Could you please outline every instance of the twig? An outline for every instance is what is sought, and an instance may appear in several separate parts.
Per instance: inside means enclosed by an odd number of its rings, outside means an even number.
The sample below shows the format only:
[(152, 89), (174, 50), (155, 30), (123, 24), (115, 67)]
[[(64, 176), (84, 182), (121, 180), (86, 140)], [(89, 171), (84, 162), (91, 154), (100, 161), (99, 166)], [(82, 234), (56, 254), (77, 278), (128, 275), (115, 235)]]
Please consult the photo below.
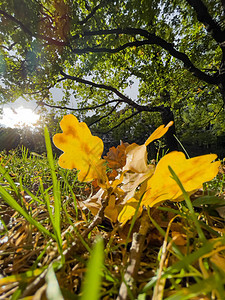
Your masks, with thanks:
[(127, 268), (126, 272), (124, 276), (124, 280), (121, 285), (120, 287), (119, 294), (117, 298), (117, 300), (125, 300), (129, 299), (128, 294), (128, 290), (131, 290), (134, 295), (136, 293), (135, 284), (137, 275), (139, 268), (142, 253), (146, 235), (150, 227), (150, 223), (148, 215), (146, 210), (145, 209), (141, 218), (141, 223), (140, 227), (139, 232), (135, 232), (133, 235), (131, 248), (130, 251), (130, 262)]
[[(162, 247), (161, 256), (158, 270), (157, 275), (157, 280), (156, 284), (154, 288), (152, 299), (153, 300), (163, 299), (163, 293), (166, 280), (165, 278), (162, 279), (163, 268), (167, 267), (169, 255), (168, 256), (169, 247), (167, 246), (168, 244), (169, 234), (173, 221), (178, 217), (177, 215), (169, 222), (166, 233)], [(170, 246), (172, 245), (170, 244), (169, 244)]]
[[(35, 279), (31, 284), (27, 286), (22, 295), (22, 298), (26, 297), (33, 294), (38, 289), (43, 285), (45, 281), (45, 277), (50, 267), (57, 263), (60, 263), (62, 256), (60, 255), (54, 260), (50, 263), (47, 269), (42, 272), (40, 276)], [(88, 226), (81, 234), (81, 235), (84, 239), (94, 228), (102, 223), (102, 220), (104, 216), (104, 211), (108, 204), (110, 196), (112, 191), (109, 188), (108, 193), (108, 197), (102, 201), (102, 204), (100, 209), (97, 214), (94, 218), (93, 220)], [(80, 240), (77, 236), (74, 241), (70, 247), (63, 252), (63, 256), (67, 259), (72, 255), (75, 253), (83, 253), (85, 249), (82, 243), (79, 243)], [(60, 264), (58, 268), (56, 271), (57, 271), (62, 267)]]

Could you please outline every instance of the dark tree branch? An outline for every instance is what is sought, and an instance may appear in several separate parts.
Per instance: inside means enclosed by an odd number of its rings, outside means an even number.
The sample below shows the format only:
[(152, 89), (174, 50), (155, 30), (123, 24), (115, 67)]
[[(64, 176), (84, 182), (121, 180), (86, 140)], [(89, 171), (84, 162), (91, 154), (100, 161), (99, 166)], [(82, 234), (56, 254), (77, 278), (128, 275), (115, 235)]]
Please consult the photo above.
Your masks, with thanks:
[(59, 46), (66, 46), (67, 44), (67, 42), (61, 41), (56, 40), (46, 36), (40, 34), (34, 33), (28, 28), (20, 21), (13, 16), (2, 10), (0, 10), (0, 15), (3, 15), (8, 19), (12, 21), (16, 24), (22, 29), (24, 33), (32, 37), (35, 37), (48, 42), (48, 44)]
[[(130, 42), (123, 45), (115, 49), (99, 48), (92, 47), (88, 48), (80, 49), (72, 49), (73, 52), (78, 54), (90, 52), (109, 52), (114, 53), (133, 46), (138, 46), (154, 44), (159, 46), (168, 51), (171, 55), (184, 63), (184, 67), (194, 74), (199, 79), (211, 84), (217, 84), (217, 79), (215, 76), (211, 76), (203, 72), (193, 65), (188, 56), (184, 53), (176, 50), (172, 44), (167, 42), (163, 39), (142, 29), (134, 28), (118, 28), (116, 29), (103, 30), (93, 31), (88, 31), (81, 34), (77, 34), (72, 37), (72, 41), (83, 37), (92, 36), (106, 35), (113, 34), (119, 34), (138, 35), (146, 38), (146, 40), (140, 41)], [(56, 40), (46, 36), (37, 33), (33, 33), (20, 21), (13, 16), (9, 14), (2, 10), (0, 10), (0, 14), (4, 15), (7, 18), (15, 23), (20, 26), (23, 31), (30, 36), (38, 38), (47, 41), (48, 44), (59, 46), (68, 46), (68, 42)], [(223, 32), (221, 31), (219, 26), (213, 21), (206, 8), (205, 9), (206, 16), (204, 20), (206, 19), (209, 24), (208, 29), (213, 30), (213, 35), (216, 40), (221, 41), (225, 39), (220, 37)], [(197, 9), (198, 5), (197, 6), (193, 4), (194, 0), (186, 0), (190, 3)], [(201, 6), (205, 7), (200, 0), (195, 1)]]
[(105, 4), (106, 0), (101, 1), (96, 7), (94, 7), (90, 13), (90, 14), (87, 15), (86, 18), (85, 18), (77, 23), (80, 25), (84, 25), (89, 19), (93, 17), (97, 10), (103, 6)]
[(207, 31), (212, 34), (212, 37), (219, 43), (221, 43), (225, 41), (225, 36), (224, 32), (220, 27), (216, 21), (214, 20), (213, 19), (209, 13), (207, 8), (204, 3), (200, 0), (186, 0), (194, 9), (197, 15), (198, 20), (205, 25)]
[(118, 103), (105, 115), (101, 117), (93, 122), (87, 125), (90, 126), (88, 127), (95, 125), (93, 124), (99, 123), (102, 119), (106, 118), (112, 114), (112, 113), (117, 107), (120, 103), (118, 100)]
[(120, 126), (128, 120), (132, 118), (136, 115), (142, 112), (138, 111), (136, 111), (136, 112), (125, 118), (119, 123), (118, 124), (114, 126), (110, 129), (106, 131), (94, 131), (97, 133), (106, 134), (112, 131)]
[(140, 41), (130, 42), (126, 43), (116, 48), (95, 47), (90, 47), (79, 49), (72, 49), (72, 52), (76, 54), (80, 54), (81, 55), (85, 53), (89, 53), (91, 52), (96, 53), (100, 52), (99, 53), (103, 52), (110, 53), (117, 53), (127, 48), (134, 47), (134, 46), (137, 47), (145, 45), (149, 45), (149, 40), (142, 40), (144, 41)]
[(8, 47), (1, 45), (0, 46), (2, 48), (6, 49), (7, 51), (11, 51), (13, 47), (18, 43), (16, 42), (13, 43)]
[[(98, 84), (91, 81), (87, 80), (74, 76), (69, 75), (67, 74), (62, 71), (60, 71), (61, 75), (65, 76), (63, 78), (64, 80), (67, 79), (73, 80), (77, 82), (92, 86), (93, 87), (107, 90), (112, 92), (117, 95), (120, 99), (121, 104), (122, 102), (127, 104), (132, 107), (138, 111), (137, 113), (144, 111), (151, 112), (158, 112), (162, 113), (165, 111), (165, 107), (163, 105), (159, 106), (155, 106), (151, 107), (150, 105), (143, 106), (145, 105), (140, 105), (135, 102), (120, 92), (115, 88), (111, 86), (103, 84)], [(113, 101), (108, 101), (111, 103), (120, 100), (111, 100)], [(104, 103), (102, 106), (105, 105)]]
[(223, 7), (223, 11), (225, 15), (225, 0), (221, 0), (222, 5)]
[(122, 102), (124, 102), (118, 99), (117, 100), (113, 100), (105, 102), (101, 104), (95, 106), (91, 106), (79, 108), (74, 108), (63, 106), (58, 105), (54, 105), (48, 104), (43, 101), (38, 102), (39, 105), (43, 105), (51, 108), (64, 109), (74, 111), (78, 111), (93, 110), (97, 108), (99, 108), (115, 102), (117, 102), (117, 105)]
[(117, 34), (115, 35), (122, 34), (133, 35), (133, 36), (137, 35), (147, 38), (142, 41), (138, 41), (127, 43), (115, 49), (98, 48), (94, 47), (87, 48), (83, 49), (71, 49), (75, 53), (80, 54), (84, 51), (89, 52), (109, 52), (114, 53), (122, 50), (128, 47), (134, 46), (149, 45), (157, 45), (167, 51), (171, 55), (184, 63), (184, 67), (199, 79), (211, 84), (218, 84), (216, 76), (212, 76), (205, 73), (196, 67), (194, 65), (186, 54), (175, 49), (174, 45), (166, 41), (158, 36), (147, 31), (142, 29), (132, 28), (116, 28), (118, 29), (113, 29), (93, 31), (83, 32), (82, 34), (78, 34), (73, 37), (74, 40), (84, 37), (91, 36), (95, 36)]
[[(206, 30), (211, 34), (215, 41), (217, 41), (220, 45), (222, 52), (222, 57), (219, 72), (219, 76), (217, 73), (217, 82), (216, 84), (220, 87), (222, 98), (223, 96), (223, 101), (225, 104), (225, 31), (221, 29), (221, 28), (217, 22), (210, 15), (206, 6), (202, 1), (203, 0), (187, 0), (187, 1), (194, 9), (197, 15), (198, 20), (203, 23), (206, 27)], [(223, 0), (221, 1), (224, 9), (225, 9), (225, 1)]]
[(129, 105), (140, 111), (142, 111), (144, 106), (142, 106), (138, 104), (120, 92), (115, 88), (114, 87), (103, 84), (99, 84), (74, 76), (69, 75), (65, 73), (62, 71), (60, 71), (61, 75), (66, 79), (69, 79), (77, 82), (82, 83), (86, 85), (89, 85), (93, 87), (110, 91), (117, 95), (122, 101), (120, 101), (126, 103)]

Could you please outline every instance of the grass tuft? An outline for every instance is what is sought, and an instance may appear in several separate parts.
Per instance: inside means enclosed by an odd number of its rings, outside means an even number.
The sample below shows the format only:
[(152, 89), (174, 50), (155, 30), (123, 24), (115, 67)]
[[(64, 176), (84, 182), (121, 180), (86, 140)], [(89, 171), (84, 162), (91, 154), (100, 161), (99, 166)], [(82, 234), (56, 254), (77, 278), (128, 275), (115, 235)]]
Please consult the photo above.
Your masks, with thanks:
[[(139, 230), (140, 225), (135, 216), (131, 224), (121, 227), (104, 218), (102, 226), (95, 226), (89, 231), (89, 227), (94, 221), (94, 217), (82, 204), (94, 190), (93, 185), (77, 182), (77, 174), (73, 171), (60, 169), (52, 153), (50, 137), (46, 128), (45, 132), (47, 155), (32, 154), (25, 148), (12, 151), (8, 154), (2, 152), (0, 158), (0, 261), (1, 266), (0, 289), (0, 299), (29, 299), (42, 296), (48, 299), (116, 299), (118, 295), (128, 264), (127, 257), (131, 250), (130, 237)], [(182, 190), (185, 201), (178, 203), (166, 202), (157, 208), (148, 209), (148, 221), (150, 225), (143, 247), (134, 290), (129, 290), (129, 297), (136, 299), (155, 299), (157, 293), (163, 299), (171, 300), (198, 299), (223, 299), (225, 292), (225, 238), (224, 215), (225, 173), (222, 165), (220, 172), (216, 178), (204, 186), (204, 190), (200, 190), (190, 197), (183, 188), (179, 179), (171, 168), (171, 175)]]

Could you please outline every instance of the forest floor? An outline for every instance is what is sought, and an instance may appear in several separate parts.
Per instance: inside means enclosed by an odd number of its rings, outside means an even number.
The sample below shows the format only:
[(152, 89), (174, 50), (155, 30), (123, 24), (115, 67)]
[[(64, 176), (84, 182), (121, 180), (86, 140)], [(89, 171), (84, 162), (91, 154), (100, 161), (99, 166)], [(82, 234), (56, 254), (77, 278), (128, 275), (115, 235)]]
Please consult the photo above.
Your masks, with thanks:
[(185, 201), (179, 202), (165, 202), (158, 207), (144, 210), (136, 222), (127, 222), (122, 228), (118, 222), (113, 223), (99, 213), (94, 217), (88, 209), (80, 208), (79, 203), (86, 200), (95, 187), (93, 185), (79, 182), (73, 172), (59, 168), (55, 160), (55, 172), (60, 189), (61, 210), (58, 214), (55, 200), (57, 196), (49, 162), (44, 155), (31, 154), (25, 149), (18, 151), (12, 151), (8, 154), (1, 152), (0, 202), (0, 299), (99, 299), (165, 299), (169, 300), (202, 299), (225, 299), (225, 196), (225, 175), (223, 163), (216, 178), (206, 184), (191, 196), (191, 203), (194, 213), (194, 218)]

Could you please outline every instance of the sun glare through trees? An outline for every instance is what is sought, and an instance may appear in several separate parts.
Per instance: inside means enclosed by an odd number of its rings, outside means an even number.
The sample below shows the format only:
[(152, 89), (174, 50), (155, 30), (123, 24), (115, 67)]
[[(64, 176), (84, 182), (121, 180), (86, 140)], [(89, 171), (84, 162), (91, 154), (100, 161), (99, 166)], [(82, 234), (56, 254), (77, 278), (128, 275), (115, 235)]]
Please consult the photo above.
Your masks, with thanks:
[(34, 125), (39, 119), (39, 115), (35, 113), (32, 109), (26, 108), (25, 108), (21, 106), (21, 107), (15, 109), (9, 108), (4, 108), (3, 111), (3, 115), (1, 119), (0, 118), (0, 123), (4, 125), (5, 126), (13, 128), (17, 127), (21, 127), (25, 126), (34, 127)]

